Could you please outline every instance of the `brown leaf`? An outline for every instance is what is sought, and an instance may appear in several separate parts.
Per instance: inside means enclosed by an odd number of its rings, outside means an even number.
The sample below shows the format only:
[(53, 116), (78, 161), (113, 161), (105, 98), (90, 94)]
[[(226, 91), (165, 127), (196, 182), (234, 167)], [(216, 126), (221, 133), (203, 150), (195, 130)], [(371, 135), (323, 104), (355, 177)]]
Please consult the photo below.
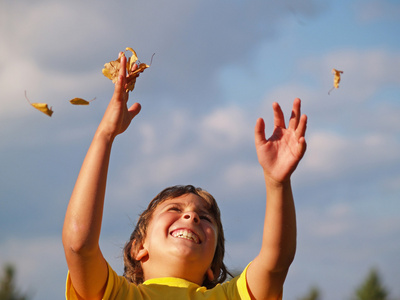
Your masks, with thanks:
[(343, 73), (343, 71), (340, 71), (333, 68), (332, 71), (332, 72), (334, 75), (334, 86), (336, 89), (339, 88), (339, 84), (341, 79), (341, 75), (339, 75)]
[[(131, 48), (127, 46), (126, 51), (130, 51), (133, 53), (129, 58), (128, 56), (126, 68), (128, 78), (129, 77), (136, 77), (131, 79), (126, 89), (127, 91), (131, 91), (134, 89), (137, 77), (147, 68), (152, 64), (148, 65), (144, 63), (139, 63), (136, 52)], [(118, 59), (105, 64), (102, 70), (103, 75), (110, 79), (115, 84), (118, 78), (119, 71), (120, 67), (120, 57)], [(134, 70), (135, 64), (138, 65), (138, 68)]]
[(118, 59), (105, 64), (103, 69), (102, 70), (103, 75), (110, 79), (114, 83), (116, 82), (118, 77), (120, 66), (120, 58), (118, 58)]
[(70, 100), (70, 103), (74, 105), (89, 105), (90, 102), (96, 99), (97, 98), (93, 98), (93, 99), (88, 101), (81, 98), (74, 98)]
[(334, 68), (333, 67), (332, 72), (334, 75), (334, 80), (333, 87), (329, 90), (328, 94), (330, 94), (331, 91), (336, 88), (337, 89), (339, 88), (339, 84), (341, 79), (341, 75), (343, 72), (344, 71), (337, 70)]
[(38, 110), (42, 112), (50, 117), (52, 116), (53, 112), (52, 107), (49, 108), (47, 103), (31, 103), (27, 97), (27, 94), (25, 90), (25, 97), (31, 106), (32, 106)]

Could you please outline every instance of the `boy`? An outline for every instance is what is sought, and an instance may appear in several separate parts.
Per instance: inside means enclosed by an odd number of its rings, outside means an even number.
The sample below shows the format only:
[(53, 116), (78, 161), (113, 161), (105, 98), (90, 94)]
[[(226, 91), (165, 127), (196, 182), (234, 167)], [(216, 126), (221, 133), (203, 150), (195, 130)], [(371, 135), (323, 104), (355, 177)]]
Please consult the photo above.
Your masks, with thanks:
[[(255, 128), (255, 143), (259, 162), (263, 168), (266, 188), (267, 199), (263, 238), (260, 252), (239, 277), (208, 290), (200, 285), (208, 278), (211, 282), (219, 273), (213, 263), (221, 232), (218, 228), (218, 217), (211, 212), (211, 204), (201, 195), (194, 191), (175, 197), (168, 197), (154, 207), (147, 229), (145, 238), (140, 241), (134, 239), (131, 244), (135, 250), (130, 253), (142, 268), (144, 284), (133, 284), (116, 275), (104, 258), (99, 247), (99, 242), (107, 174), (111, 148), (115, 137), (127, 129), (131, 121), (140, 111), (140, 104), (136, 103), (127, 109), (128, 95), (125, 88), (128, 83), (135, 79), (125, 75), (126, 58), (121, 54), (121, 66), (118, 80), (115, 85), (114, 94), (97, 129), (82, 166), (67, 209), (63, 231), (63, 241), (69, 272), (67, 282), (67, 299), (155, 299), (175, 299), (180, 296), (189, 299), (205, 298), (212, 299), (281, 299), (285, 279), (296, 250), (296, 225), (294, 204), (290, 181), (290, 177), (306, 150), (305, 137), (307, 116), (300, 116), (300, 99), (295, 99), (288, 128), (285, 127), (284, 116), (278, 104), (273, 104), (275, 129), (268, 141), (265, 136), (265, 127), (263, 119), (258, 119)], [(170, 296), (160, 293), (166, 289), (172, 292)], [(165, 278), (166, 284), (161, 283)]]

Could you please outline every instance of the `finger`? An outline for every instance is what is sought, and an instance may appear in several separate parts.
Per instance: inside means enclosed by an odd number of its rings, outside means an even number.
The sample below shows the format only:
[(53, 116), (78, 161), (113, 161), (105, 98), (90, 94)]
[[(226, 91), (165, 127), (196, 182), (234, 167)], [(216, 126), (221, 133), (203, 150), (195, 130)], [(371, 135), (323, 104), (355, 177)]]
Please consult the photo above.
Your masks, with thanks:
[(289, 125), (288, 127), (293, 130), (297, 130), (296, 129), (299, 123), (301, 111), (301, 102), (299, 98), (296, 98), (293, 103), (292, 113), (289, 121)]
[(130, 84), (132, 82), (136, 81), (137, 77), (139, 77), (138, 73), (137, 75), (128, 75), (126, 78), (126, 84)]
[(123, 83), (126, 83), (126, 67), (127, 61), (126, 56), (122, 53), (120, 57), (120, 64), (119, 75), (119, 79), (122, 79)]
[(126, 74), (126, 67), (127, 61), (126, 57), (122, 51), (120, 54), (120, 67), (119, 72), (118, 79), (117, 83), (119, 84), (119, 93), (117, 98), (118, 100), (121, 99), (126, 103), (128, 100), (128, 93), (126, 93), (126, 85), (127, 81)]
[(255, 129), (255, 143), (256, 147), (257, 147), (265, 143), (266, 142), (265, 133), (265, 123), (263, 119), (262, 118), (258, 118), (256, 122)]
[(286, 128), (285, 124), (284, 115), (280, 106), (278, 103), (274, 102), (272, 106), (273, 106), (274, 116), (274, 126), (277, 127)]
[[(122, 68), (122, 63), (121, 63), (117, 81), (116, 80), (114, 91), (113, 99), (118, 101), (124, 98), (125, 77), (124, 71)], [(122, 56), (120, 56), (121, 60), (121, 62), (123, 61)], [(125, 60), (126, 62), (126, 57)]]
[(131, 68), (130, 72), (134, 72), (137, 68), (138, 70), (138, 65), (139, 64), (135, 63), (131, 66)]
[(304, 137), (301, 137), (299, 140), (298, 149), (299, 153), (299, 157), (302, 158), (304, 155), (306, 151), (307, 145)]
[(307, 125), (308, 117), (306, 115), (302, 115), (301, 117), (298, 125), (295, 132), (298, 139), (305, 136)]

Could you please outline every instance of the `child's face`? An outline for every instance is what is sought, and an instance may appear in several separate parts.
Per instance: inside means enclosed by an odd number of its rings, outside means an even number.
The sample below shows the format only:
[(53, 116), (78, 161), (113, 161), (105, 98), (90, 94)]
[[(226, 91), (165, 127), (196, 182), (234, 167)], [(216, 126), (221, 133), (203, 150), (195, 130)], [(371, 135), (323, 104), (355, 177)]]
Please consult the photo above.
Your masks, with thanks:
[(176, 198), (166, 200), (158, 205), (153, 214), (149, 225), (147, 229), (146, 238), (143, 246), (146, 250), (148, 254), (148, 263), (151, 259), (161, 271), (163, 265), (171, 263), (177, 263), (189, 264), (194, 272), (200, 272), (202, 277), (211, 265), (214, 256), (217, 243), (217, 227), (214, 219), (208, 211), (206, 201), (194, 194), (189, 193)]

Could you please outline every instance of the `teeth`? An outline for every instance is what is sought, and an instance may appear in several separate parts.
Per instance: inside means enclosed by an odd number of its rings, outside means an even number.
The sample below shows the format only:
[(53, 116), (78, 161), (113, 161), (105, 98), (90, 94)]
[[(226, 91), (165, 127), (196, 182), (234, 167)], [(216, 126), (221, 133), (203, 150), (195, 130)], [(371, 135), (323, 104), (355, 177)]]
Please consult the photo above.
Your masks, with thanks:
[(199, 239), (197, 236), (197, 235), (190, 231), (188, 230), (181, 229), (177, 230), (176, 229), (173, 233), (172, 231), (172, 236), (177, 238), (181, 238), (190, 240), (196, 243), (197, 244), (199, 244)]

